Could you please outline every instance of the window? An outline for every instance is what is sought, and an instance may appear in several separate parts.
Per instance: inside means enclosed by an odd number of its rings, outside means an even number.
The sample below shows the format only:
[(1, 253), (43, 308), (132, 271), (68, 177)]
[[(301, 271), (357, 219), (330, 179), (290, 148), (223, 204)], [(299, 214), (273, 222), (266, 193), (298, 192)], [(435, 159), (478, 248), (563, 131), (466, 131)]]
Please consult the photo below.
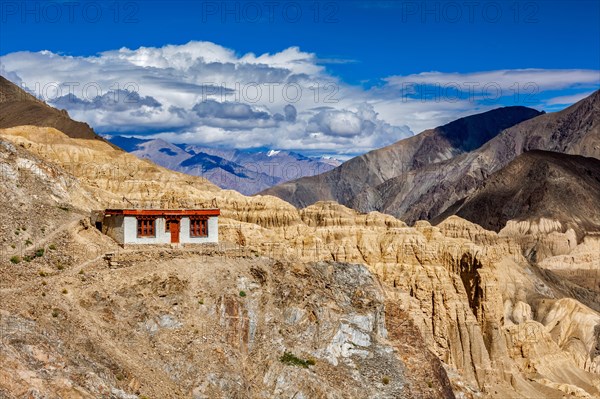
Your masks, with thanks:
[(167, 219), (165, 222), (165, 232), (170, 232), (170, 226), (171, 220)]
[(203, 237), (208, 236), (208, 217), (190, 217), (190, 237)]
[(152, 217), (137, 217), (137, 233), (138, 237), (155, 237), (155, 222), (156, 218)]

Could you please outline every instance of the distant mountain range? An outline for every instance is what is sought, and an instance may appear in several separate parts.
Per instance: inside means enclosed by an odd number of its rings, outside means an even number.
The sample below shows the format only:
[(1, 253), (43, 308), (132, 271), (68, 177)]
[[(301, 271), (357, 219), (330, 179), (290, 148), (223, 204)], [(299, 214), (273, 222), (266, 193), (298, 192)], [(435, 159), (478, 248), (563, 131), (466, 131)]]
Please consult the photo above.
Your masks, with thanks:
[(120, 136), (105, 136), (111, 143), (143, 159), (148, 159), (157, 164), (175, 171), (197, 176), (202, 176), (222, 188), (235, 190), (246, 195), (250, 195), (286, 181), (306, 176), (312, 176), (328, 171), (341, 164), (338, 160), (331, 158), (311, 158), (295, 152), (270, 150), (262, 151), (248, 151), (233, 149), (221, 149), (195, 145), (181, 144), (173, 144), (161, 139), (144, 139)]
[[(278, 185), (260, 193), (278, 196), (298, 207), (305, 207), (318, 201), (333, 200), (363, 212), (378, 211), (393, 215), (409, 223), (422, 219), (437, 221), (455, 211), (461, 216), (485, 227), (498, 230), (508, 218), (517, 219), (544, 214), (542, 207), (558, 209), (561, 204), (531, 203), (529, 207), (514, 201), (531, 201), (531, 197), (522, 194), (518, 188), (536, 187), (541, 191), (549, 186), (532, 163), (543, 162), (553, 169), (562, 162), (574, 163), (554, 155), (540, 154), (526, 156), (520, 162), (528, 165), (534, 174), (514, 175), (514, 197), (503, 199), (511, 202), (512, 210), (508, 212), (503, 204), (475, 199), (477, 190), (482, 190), (481, 197), (490, 198), (491, 185), (484, 188), (486, 181), (520, 155), (530, 150), (541, 150), (589, 157), (600, 158), (600, 90), (563, 111), (548, 114), (524, 107), (506, 107), (463, 118), (352, 159), (332, 170), (318, 176), (306, 177)], [(565, 217), (568, 225), (574, 222), (584, 228), (597, 225), (597, 220), (579, 220), (575, 215), (591, 211), (585, 203), (576, 204), (582, 209), (556, 213), (557, 218)], [(574, 167), (563, 175), (568, 178), (565, 184), (590, 189), (596, 186), (577, 180), (582, 177), (580, 166)], [(589, 167), (593, 179), (599, 178), (597, 168)], [(556, 201), (569, 202), (573, 198), (554, 196)], [(507, 172), (495, 178), (510, 182)], [(475, 210), (470, 207), (481, 207), (485, 203), (488, 208)]]

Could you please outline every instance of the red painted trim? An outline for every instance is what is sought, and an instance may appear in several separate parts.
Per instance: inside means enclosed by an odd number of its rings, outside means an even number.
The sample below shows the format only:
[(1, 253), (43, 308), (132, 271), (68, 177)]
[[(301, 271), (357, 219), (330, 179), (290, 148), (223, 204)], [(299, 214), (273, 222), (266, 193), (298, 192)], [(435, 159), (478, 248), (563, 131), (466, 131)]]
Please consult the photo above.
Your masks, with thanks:
[(187, 210), (167, 210), (145, 209), (106, 209), (104, 213), (108, 215), (142, 216), (212, 216), (220, 216), (220, 209), (209, 209)]

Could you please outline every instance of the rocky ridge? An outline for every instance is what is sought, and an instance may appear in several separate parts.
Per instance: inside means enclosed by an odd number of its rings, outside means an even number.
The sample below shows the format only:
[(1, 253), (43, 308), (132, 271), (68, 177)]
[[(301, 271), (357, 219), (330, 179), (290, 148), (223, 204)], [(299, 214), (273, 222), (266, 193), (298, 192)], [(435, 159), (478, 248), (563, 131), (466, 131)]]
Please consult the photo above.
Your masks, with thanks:
[[(386, 308), (392, 314), (406, 316), (421, 334), (427, 347), (444, 362), (456, 391), (492, 397), (549, 397), (572, 391), (583, 397), (579, 387), (593, 396), (598, 391), (596, 374), (599, 358), (593, 354), (594, 343), (589, 332), (596, 319), (598, 298), (589, 292), (580, 294), (587, 306), (571, 299), (571, 291), (540, 274), (524, 255), (521, 245), (508, 236), (499, 235), (453, 216), (435, 228), (425, 221), (410, 227), (391, 216), (377, 213), (362, 214), (333, 202), (319, 203), (299, 211), (288, 204), (272, 197), (246, 197), (231, 191), (221, 191), (205, 181), (168, 171), (107, 146), (100, 148), (96, 142), (68, 138), (56, 130), (24, 127), (2, 131), (1, 137), (43, 158), (64, 166), (71, 165), (73, 157), (83, 164), (93, 163), (95, 168), (76, 168), (71, 171), (81, 183), (99, 202), (99, 206), (133, 206), (129, 203), (159, 207), (197, 206), (214, 204), (222, 209), (220, 239), (263, 256), (284, 261), (309, 262), (331, 261), (365, 265), (382, 281)], [(582, 326), (567, 331), (565, 338), (556, 341), (551, 333), (552, 318), (544, 318), (552, 302), (557, 309), (576, 303), (572, 324)], [(577, 338), (578, 329), (588, 331), (586, 343), (581, 346), (566, 344)], [(547, 365), (542, 354), (550, 351), (559, 360), (556, 367)], [(47, 140), (51, 141), (62, 150), (48, 152)], [(565, 376), (559, 371), (568, 366), (573, 372)], [(529, 348), (525, 355), (514, 348)], [(407, 323), (401, 320), (390, 319), (388, 323)], [(99, 171), (112, 170), (113, 174), (102, 175)], [(190, 190), (176, 190), (185, 183)], [(149, 197), (161, 199), (146, 202)]]

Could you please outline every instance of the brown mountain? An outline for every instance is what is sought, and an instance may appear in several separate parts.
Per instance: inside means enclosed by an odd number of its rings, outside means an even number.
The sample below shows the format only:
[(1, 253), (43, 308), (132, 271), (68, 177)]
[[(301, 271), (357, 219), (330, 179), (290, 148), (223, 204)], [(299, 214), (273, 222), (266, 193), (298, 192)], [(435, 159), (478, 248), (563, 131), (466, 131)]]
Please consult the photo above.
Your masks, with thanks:
[[(362, 212), (377, 211), (388, 213), (411, 223), (420, 219), (430, 220), (440, 215), (449, 207), (472, 193), (494, 172), (499, 170), (520, 154), (528, 150), (538, 149), (600, 158), (600, 90), (563, 111), (549, 114), (541, 114), (535, 111), (538, 116), (531, 118), (531, 110), (520, 107), (507, 107), (459, 120), (443, 127), (434, 129), (356, 158), (327, 173), (318, 176), (296, 180), (267, 190), (263, 193), (277, 196), (297, 206), (302, 207), (320, 199), (333, 199)], [(469, 145), (456, 145), (443, 132), (450, 126), (470, 126), (460, 137), (482, 137), (479, 141), (466, 141)], [(481, 128), (481, 120), (491, 116), (512, 114), (497, 125), (498, 134), (489, 141), (484, 140), (492, 135)], [(474, 116), (478, 118), (478, 124), (464, 122)], [(520, 124), (514, 115), (515, 111), (521, 119)], [(479, 143), (484, 145), (472, 150)]]
[(274, 187), (261, 193), (278, 196), (298, 207), (303, 207), (322, 200), (334, 200), (346, 205), (351, 205), (355, 197), (366, 189), (377, 186), (395, 177), (420, 168), (426, 165), (438, 163), (479, 147), (506, 128), (541, 114), (538, 110), (517, 106), (515, 107), (505, 107), (459, 119), (446, 125), (425, 131), (417, 135), (400, 141), (391, 145), (354, 158), (331, 171), (315, 176), (303, 178)]
[(522, 220), (546, 218), (560, 221), (566, 227), (571, 227), (577, 230), (600, 231), (600, 192), (600, 159), (535, 150), (521, 154), (502, 169), (491, 175), (477, 191), (456, 203), (438, 217), (434, 218), (433, 222), (438, 222), (453, 214), (476, 223), (489, 230), (500, 231), (509, 220)]
[(2, 76), (0, 76), (0, 128), (7, 128), (19, 126), (30, 125), (42, 127), (52, 127), (65, 133), (70, 137), (75, 138), (102, 140), (102, 138), (96, 135), (91, 127), (85, 123), (72, 120), (69, 116), (66, 110), (59, 110), (48, 105), (20, 88)]

